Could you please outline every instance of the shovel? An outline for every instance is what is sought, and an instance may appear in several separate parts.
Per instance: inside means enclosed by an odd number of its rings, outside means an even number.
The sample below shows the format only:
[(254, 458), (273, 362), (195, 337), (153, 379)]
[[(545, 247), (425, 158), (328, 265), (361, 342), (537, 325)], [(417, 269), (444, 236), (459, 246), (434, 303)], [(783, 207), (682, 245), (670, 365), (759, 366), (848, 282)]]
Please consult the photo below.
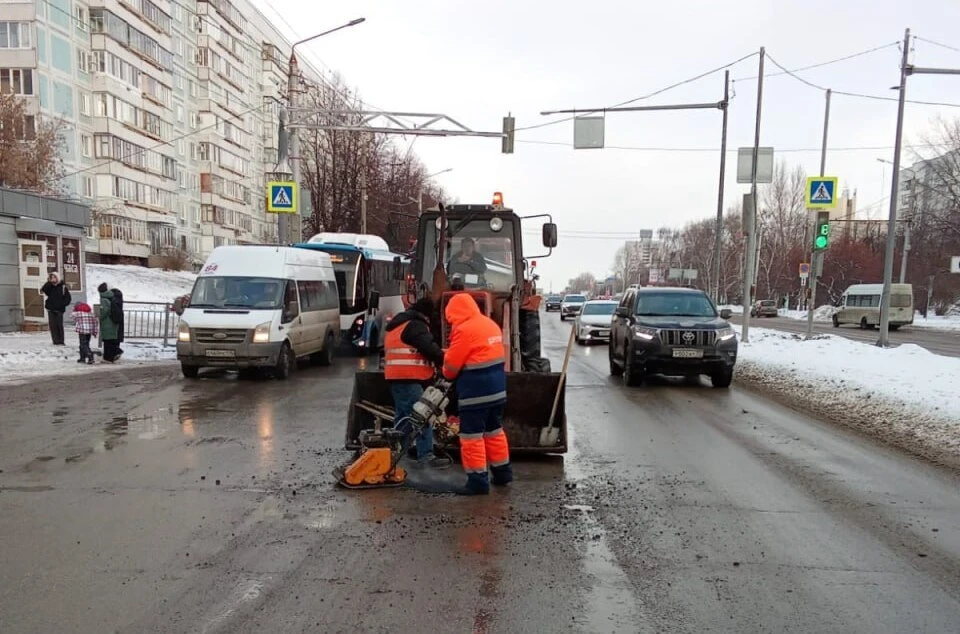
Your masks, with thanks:
[(548, 422), (548, 426), (540, 430), (539, 446), (553, 446), (557, 444), (559, 439), (559, 428), (553, 425), (555, 419), (560, 397), (564, 389), (568, 365), (575, 338), (575, 327), (571, 327), (570, 336), (566, 350), (564, 360), (556, 394), (554, 399), (550, 417)]

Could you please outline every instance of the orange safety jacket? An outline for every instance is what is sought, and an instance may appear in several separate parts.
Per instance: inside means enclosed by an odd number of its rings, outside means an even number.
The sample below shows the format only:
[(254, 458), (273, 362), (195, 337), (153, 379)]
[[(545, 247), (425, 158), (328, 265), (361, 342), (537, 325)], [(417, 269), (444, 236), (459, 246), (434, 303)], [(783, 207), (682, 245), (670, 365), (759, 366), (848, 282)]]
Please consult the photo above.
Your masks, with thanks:
[(410, 322), (406, 322), (399, 327), (386, 332), (384, 345), (385, 353), (384, 371), (386, 380), (405, 380), (428, 381), (434, 377), (434, 368), (430, 362), (414, 348), (401, 341), (402, 333)]
[(444, 357), (443, 374), (448, 379), (457, 379), (456, 386), (459, 410), (478, 409), (504, 404), (506, 400), (506, 385), (505, 362), (501, 328), (495, 322), (481, 313), (473, 297), (463, 292), (452, 297), (446, 306), (445, 315), (452, 327), (449, 348)]

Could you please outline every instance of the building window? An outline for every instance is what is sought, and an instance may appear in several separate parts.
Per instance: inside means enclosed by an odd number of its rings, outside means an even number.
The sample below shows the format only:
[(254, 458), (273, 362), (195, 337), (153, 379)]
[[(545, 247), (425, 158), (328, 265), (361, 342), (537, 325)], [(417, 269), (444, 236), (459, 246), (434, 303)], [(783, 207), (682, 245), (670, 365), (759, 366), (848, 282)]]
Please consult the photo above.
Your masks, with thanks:
[(180, 105), (176, 105), (176, 120), (179, 124), (184, 122), (184, 108)]
[(84, 157), (92, 157), (93, 153), (93, 140), (91, 136), (87, 135), (81, 135), (81, 152)]
[(32, 42), (30, 26), (30, 22), (0, 22), (0, 49), (27, 49), (32, 48)]
[(89, 17), (87, 9), (79, 5), (75, 6), (75, 18), (76, 28), (80, 31), (86, 32), (89, 28)]
[(91, 112), (90, 107), (90, 94), (80, 92), (79, 95), (79, 110), (81, 114), (86, 116), (90, 116)]
[(190, 115), (190, 128), (195, 130), (198, 126), (198, 113), (194, 111), (191, 111), (189, 117)]
[(77, 48), (77, 67), (79, 72), (84, 73), (88, 73), (90, 67), (89, 56), (86, 50)]
[(94, 181), (93, 177), (88, 176), (84, 176), (82, 179), (82, 193), (84, 197), (89, 198), (94, 198), (95, 196)]
[(0, 91), (7, 93), (11, 93), (21, 95), (32, 95), (34, 94), (32, 69), (0, 69)]

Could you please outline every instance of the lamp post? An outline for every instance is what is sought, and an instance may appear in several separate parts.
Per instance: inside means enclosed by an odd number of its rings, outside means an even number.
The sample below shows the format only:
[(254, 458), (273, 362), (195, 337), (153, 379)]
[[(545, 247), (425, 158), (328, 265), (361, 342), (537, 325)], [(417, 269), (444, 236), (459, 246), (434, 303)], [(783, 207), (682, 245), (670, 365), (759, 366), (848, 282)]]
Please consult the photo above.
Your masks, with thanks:
[[(295, 51), (297, 47), (308, 42), (343, 29), (357, 25), (366, 20), (361, 17), (331, 29), (300, 40), (293, 43), (288, 63), (287, 84), (287, 111), (296, 111), (297, 103), (299, 69)], [(288, 149), (288, 151), (281, 153), (278, 162), (276, 173), (289, 173), (292, 181), (299, 187), (300, 176), (299, 137), (296, 133), (290, 134), (284, 130), (284, 118), (281, 117), (281, 137), (280, 150)], [(280, 214), (278, 218), (278, 231), (280, 245), (290, 242), (288, 219), (288, 214)], [(287, 144), (282, 140), (285, 133)], [(299, 219), (299, 209), (295, 215)], [(288, 127), (292, 122), (286, 121)], [(287, 167), (288, 163), (293, 167)]]
[(436, 176), (453, 171), (453, 167), (447, 168), (426, 176), (422, 180), (420, 184), (418, 195), (418, 200), (414, 201), (418, 203), (418, 210), (422, 215), (423, 209), (423, 195), (424, 183), (428, 180)]

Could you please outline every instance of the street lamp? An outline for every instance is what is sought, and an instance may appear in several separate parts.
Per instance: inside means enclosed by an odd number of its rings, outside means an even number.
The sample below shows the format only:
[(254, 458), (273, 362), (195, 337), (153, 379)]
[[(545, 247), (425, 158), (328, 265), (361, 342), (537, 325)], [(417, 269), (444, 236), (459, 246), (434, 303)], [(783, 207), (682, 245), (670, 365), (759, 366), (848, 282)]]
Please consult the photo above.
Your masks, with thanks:
[[(290, 134), (289, 129), (293, 123), (281, 114), (281, 141), (279, 150), (287, 150), (279, 153), (278, 165), (275, 171), (279, 173), (289, 173), (292, 181), (298, 186), (300, 181), (299, 137), (296, 133)], [(357, 25), (365, 21), (362, 17), (336, 27), (292, 43), (288, 66), (287, 89), (287, 101), (286, 110), (291, 111), (296, 111), (298, 89), (297, 82), (299, 71), (295, 50), (299, 46), (316, 39), (343, 29)], [(278, 231), (280, 244), (284, 244), (290, 241), (287, 213), (278, 216)], [(288, 157), (292, 168), (287, 167)], [(285, 136), (287, 143), (283, 142)], [(300, 215), (298, 210), (296, 216)]]
[(412, 201), (417, 203), (419, 212), (422, 214), (423, 210), (423, 186), (426, 181), (432, 178), (440, 175), (446, 173), (453, 171), (453, 167), (450, 167), (428, 175), (424, 177), (420, 184), (418, 195), (418, 200)]

